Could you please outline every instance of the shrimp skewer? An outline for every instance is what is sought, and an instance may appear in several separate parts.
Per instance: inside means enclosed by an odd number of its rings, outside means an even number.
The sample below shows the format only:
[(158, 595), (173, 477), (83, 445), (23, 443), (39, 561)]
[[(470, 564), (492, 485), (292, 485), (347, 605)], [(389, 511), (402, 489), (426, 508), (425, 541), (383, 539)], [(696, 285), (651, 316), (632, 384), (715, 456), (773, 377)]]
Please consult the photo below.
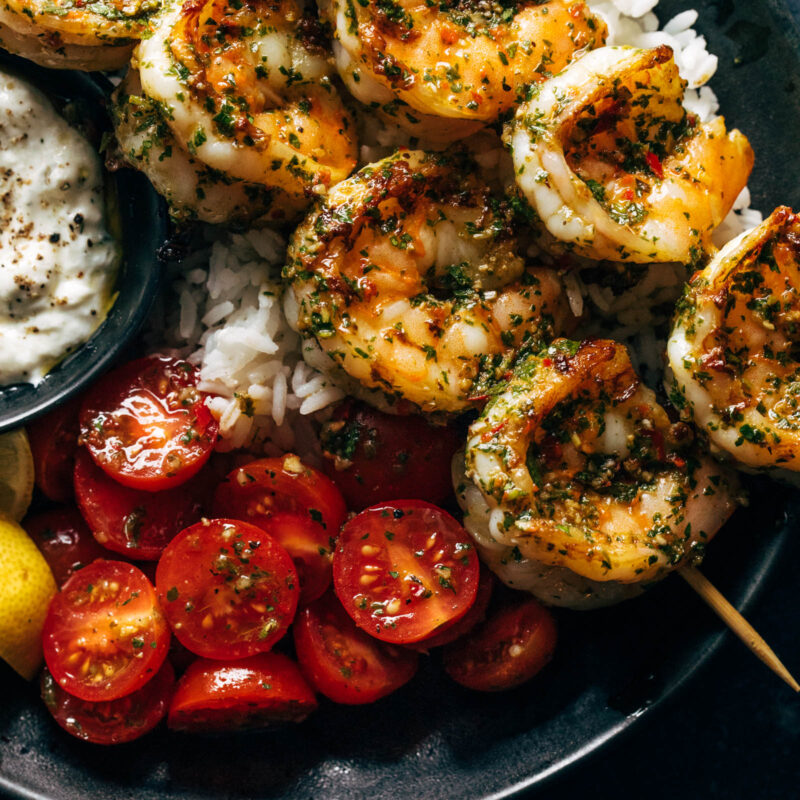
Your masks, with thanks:
[(713, 460), (698, 453), (690, 428), (681, 422), (673, 425), (651, 391), (638, 381), (624, 347), (609, 340), (589, 340), (579, 343), (556, 339), (546, 350), (520, 361), (505, 389), (490, 402), (470, 429), (465, 458), (465, 480), (477, 487), (484, 501), (483, 514), (475, 514), (475, 503), (465, 521), (468, 530), (476, 529), (478, 538), (488, 536), (522, 557), (553, 567), (565, 568), (591, 581), (601, 583), (639, 584), (655, 580), (680, 566), (700, 560), (707, 543), (735, 509), (736, 478)]
[(402, 150), (337, 185), (293, 234), (283, 275), (291, 283), (286, 295), (287, 318), (304, 334), (311, 337), (358, 387), (381, 391), (395, 402), (402, 399), (424, 411), (454, 413), (470, 408), (521, 347), (536, 344), (574, 323), (560, 280), (553, 270), (527, 268), (509, 231), (507, 209), (491, 200), (488, 190), (471, 177), (476, 169), (469, 161), (419, 151)]
[(593, 51), (544, 84), (530, 100), (521, 104), (508, 131), (519, 188), (538, 214), (548, 233), (542, 244), (557, 252), (566, 248), (588, 258), (642, 263), (675, 261), (686, 263), (697, 261), (710, 242), (711, 233), (721, 223), (746, 183), (753, 163), (753, 152), (746, 138), (738, 131), (727, 132), (722, 117), (703, 124), (681, 106), (685, 83), (681, 80), (669, 46), (648, 50), (610, 46)]
[(298, 0), (250, 0), (230, 6), (223, 0), (192, 3), (168, 2), (154, 23), (153, 35), (140, 43), (135, 53), (143, 94), (161, 107), (162, 117), (176, 142), (197, 161), (229, 178), (277, 189), (305, 201), (346, 177), (355, 166), (357, 149), (352, 123), (327, 74), (326, 52), (309, 16)]
[(800, 218), (787, 207), (780, 207), (758, 227), (730, 241), (706, 268), (696, 274), (678, 308), (668, 346), (670, 373), (667, 383), (673, 403), (706, 434), (713, 450), (750, 469), (767, 470), (774, 476), (796, 481), (800, 466), (800, 366), (797, 355), (797, 344), (800, 340)]
[(523, 96), (529, 84), (539, 82), (561, 70), (572, 59), (605, 42), (606, 24), (579, 0), (525, 0), (512, 4), (465, 0), (425, 3), (414, 0), (401, 0), (358, 2), (351, 0), (328, 0), (321, 4), (321, 13), (329, 19), (335, 30), (334, 52), (340, 76), (356, 99), (377, 109), (416, 135), (432, 141), (450, 141), (470, 134), (511, 108)]

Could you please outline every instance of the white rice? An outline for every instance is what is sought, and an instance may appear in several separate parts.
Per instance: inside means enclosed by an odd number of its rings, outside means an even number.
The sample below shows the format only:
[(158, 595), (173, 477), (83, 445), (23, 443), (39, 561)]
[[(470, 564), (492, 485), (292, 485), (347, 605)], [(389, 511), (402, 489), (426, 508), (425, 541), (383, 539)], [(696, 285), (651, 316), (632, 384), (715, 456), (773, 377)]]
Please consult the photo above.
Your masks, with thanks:
[[(313, 460), (316, 442), (315, 425), (327, 408), (345, 395), (330, 378), (303, 362), (300, 337), (289, 327), (280, 300), (280, 275), (287, 241), (269, 227), (237, 234), (206, 228), (205, 239), (186, 261), (169, 267), (172, 295), (153, 316), (152, 341), (165, 342), (200, 367), (201, 389), (212, 394), (208, 406), (221, 425), (220, 449), (246, 448), (270, 454), (292, 449)], [(588, 310), (596, 331), (635, 344), (634, 357), (641, 369), (657, 370), (664, 348), (655, 331), (660, 320), (651, 310), (672, 306), (688, 276), (681, 265), (656, 265), (646, 270), (637, 284), (617, 294), (610, 287), (584, 280), (585, 271), (568, 273), (564, 278), (569, 303), (577, 316)], [(653, 10), (658, 0), (596, 0), (591, 6), (606, 19), (610, 33), (609, 44), (626, 44), (639, 47), (672, 46), (682, 77), (689, 83), (684, 104), (702, 119), (711, 119), (719, 109), (716, 96), (705, 84), (717, 69), (717, 57), (707, 52), (705, 39), (692, 28), (698, 17), (696, 10), (683, 11), (660, 27)], [(496, 134), (484, 130), (467, 141), (487, 181), (495, 186), (509, 183), (514, 178), (510, 159)], [(363, 113), (360, 122), (362, 164), (375, 161), (408, 141), (408, 133), (378, 122), (372, 113)], [(761, 221), (761, 213), (749, 208), (750, 198), (746, 188), (713, 238), (718, 245)]]

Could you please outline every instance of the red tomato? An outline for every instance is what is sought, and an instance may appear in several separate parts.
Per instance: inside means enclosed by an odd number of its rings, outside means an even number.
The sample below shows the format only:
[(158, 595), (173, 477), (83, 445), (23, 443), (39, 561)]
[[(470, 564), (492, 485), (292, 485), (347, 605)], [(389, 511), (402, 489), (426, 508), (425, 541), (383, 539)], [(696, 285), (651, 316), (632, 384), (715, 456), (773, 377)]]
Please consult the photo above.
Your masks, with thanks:
[(118, 483), (97, 467), (83, 449), (77, 455), (74, 477), (76, 499), (81, 512), (101, 546), (134, 559), (157, 560), (170, 540), (181, 531), (201, 518), (204, 482), (202, 476), (172, 489), (156, 493), (129, 488)]
[(417, 671), (418, 653), (379, 641), (360, 630), (344, 610), (336, 597), (330, 592), (299, 612), (293, 628), (295, 647), (302, 672), (314, 688), (335, 702), (349, 704), (371, 703), (391, 693), (409, 681)]
[(79, 431), (78, 415), (81, 399), (76, 398), (31, 423), (27, 429), (30, 446), (34, 461), (35, 483), (46, 497), (57, 502), (68, 502), (73, 495), (72, 475)]
[(54, 678), (64, 690), (81, 699), (96, 702), (118, 699), (139, 689), (158, 671), (166, 656), (170, 639), (169, 628), (158, 606), (154, 589), (143, 573), (133, 565), (124, 562), (98, 560), (74, 574), (51, 601), (43, 628), (43, 646), (45, 661)]
[(323, 432), (322, 441), (325, 458), (324, 471), (339, 488), (350, 508), (357, 510), (394, 498), (414, 498), (440, 505), (452, 496), (451, 458), (461, 445), (461, 438), (454, 427), (432, 426), (422, 417), (385, 414), (364, 404), (349, 400), (339, 407)]
[(280, 653), (262, 653), (245, 659), (225, 662), (200, 659), (191, 664), (179, 681), (169, 711), (167, 724), (170, 729), (202, 733), (254, 729), (277, 723), (303, 721), (317, 706), (317, 701), (295, 663)]
[(432, 648), (444, 646), (462, 637), (485, 619), (487, 610), (491, 599), (496, 579), (491, 571), (485, 567), (481, 567), (480, 576), (475, 601), (464, 616), (440, 630), (434, 635), (408, 646), (421, 651), (426, 651)]
[(347, 522), (342, 530), (334, 557), (333, 571), (335, 591), (345, 609), (359, 627), (381, 640), (400, 644), (420, 641), (462, 617), (474, 602), (479, 580), (479, 564), (474, 546), (464, 528), (445, 511), (423, 501), (401, 500), (368, 508)]
[(73, 507), (61, 507), (36, 514), (25, 519), (23, 526), (47, 560), (58, 586), (62, 585), (73, 573), (97, 559), (106, 557), (108, 553), (98, 544), (80, 513)]
[(514, 688), (529, 680), (549, 662), (554, 652), (557, 636), (556, 625), (552, 614), (532, 598), (501, 609), (468, 635), (448, 646), (443, 655), (444, 668), (453, 679), (467, 688), (490, 692)]
[(239, 659), (269, 650), (286, 632), (295, 614), (299, 595), (296, 571), (289, 555), (283, 547), (259, 528), (237, 520), (205, 520), (184, 530), (167, 546), (157, 567), (156, 580), (160, 602), (176, 636), (186, 648), (198, 655), (209, 658)]
[(123, 365), (102, 378), (86, 395), (80, 413), (80, 439), (88, 448), (95, 462), (114, 479), (130, 488), (158, 491), (174, 487), (196, 474), (209, 457), (218, 436), (218, 425), (204, 404), (205, 394), (197, 390), (197, 370), (187, 362), (165, 357), (151, 356)]
[(253, 461), (233, 471), (218, 488), (214, 500), (214, 516), (239, 519), (255, 524), (277, 539), (285, 547), (296, 563), (301, 589), (301, 602), (306, 603), (320, 596), (330, 583), (332, 553), (336, 537), (347, 513), (344, 501), (334, 484), (319, 472), (302, 464), (298, 457), (290, 454), (283, 457)]
[(153, 678), (135, 692), (115, 700), (96, 702), (82, 700), (64, 691), (45, 668), (42, 674), (41, 692), (44, 703), (58, 724), (69, 733), (82, 740), (103, 745), (119, 744), (135, 740), (153, 729), (166, 715), (175, 682), (174, 670), (169, 662), (165, 662)]

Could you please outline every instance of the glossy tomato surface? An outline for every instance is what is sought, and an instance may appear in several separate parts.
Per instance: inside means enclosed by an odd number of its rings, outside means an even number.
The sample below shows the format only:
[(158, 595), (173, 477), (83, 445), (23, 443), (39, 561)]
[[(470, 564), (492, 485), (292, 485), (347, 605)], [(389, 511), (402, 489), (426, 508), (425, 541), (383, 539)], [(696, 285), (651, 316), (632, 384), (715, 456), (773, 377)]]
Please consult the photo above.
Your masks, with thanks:
[(72, 476), (79, 432), (78, 416), (80, 405), (80, 398), (76, 398), (62, 405), (30, 424), (27, 429), (31, 451), (34, 460), (35, 482), (37, 486), (47, 498), (56, 502), (66, 502), (72, 497), (73, 489)]
[(197, 655), (217, 659), (237, 659), (268, 651), (285, 633), (294, 618), (299, 594), (296, 571), (289, 555), (279, 543), (258, 527), (236, 520), (217, 519), (202, 521), (181, 532), (167, 547), (158, 564), (156, 575), (159, 600), (173, 631), (184, 646)]
[(455, 621), (445, 626), (432, 635), (409, 646), (422, 651), (444, 646), (464, 636), (486, 618), (487, 612), (497, 580), (489, 569), (481, 564), (479, 581), (475, 599), (468, 612)]
[(371, 703), (391, 693), (409, 681), (417, 671), (418, 655), (413, 651), (379, 641), (358, 628), (333, 593), (328, 593), (300, 611), (293, 627), (295, 647), (302, 671), (314, 688), (335, 702), (347, 704), (360, 704)]
[(150, 560), (158, 559), (166, 546), (180, 531), (199, 520), (203, 511), (203, 501), (207, 499), (207, 486), (203, 475), (198, 475), (187, 482), (162, 492), (153, 492), (135, 489), (120, 484), (97, 466), (85, 450), (81, 449), (76, 458), (74, 478), (76, 500), (83, 516), (89, 525), (97, 541), (104, 547), (133, 559)]
[(81, 699), (96, 702), (116, 699), (136, 691), (155, 675), (166, 657), (170, 639), (169, 628), (158, 606), (155, 590), (143, 573), (133, 565), (117, 561), (98, 560), (73, 574), (51, 601), (43, 628), (43, 646), (45, 661), (54, 678), (64, 690)]
[(416, 500), (401, 500), (368, 508), (348, 521), (342, 529), (334, 558), (334, 585), (336, 593), (348, 613), (360, 628), (382, 640), (399, 644), (418, 642), (465, 615), (475, 600), (479, 579), (479, 564), (475, 548), (463, 527), (449, 514), (436, 506)]
[(119, 699), (99, 702), (91, 702), (77, 698), (63, 690), (46, 668), (43, 672), (41, 682), (41, 694), (46, 706), (55, 720), (62, 728), (75, 737), (94, 744), (107, 745), (119, 744), (135, 740), (150, 731), (166, 716), (175, 683), (174, 671), (169, 662), (164, 662), (158, 672), (139, 689)]
[(302, 463), (296, 455), (288, 454), (282, 457), (259, 459), (248, 463), (232, 471), (218, 488), (215, 497), (214, 513), (227, 515), (257, 525), (262, 525), (277, 513), (292, 513), (318, 525), (322, 530), (319, 536), (324, 536), (329, 548), (331, 538), (335, 539), (347, 513), (345, 502), (335, 485), (322, 473)]
[(320, 472), (304, 465), (296, 456), (288, 455), (283, 457), (256, 460), (233, 470), (217, 489), (213, 506), (215, 516), (240, 519), (259, 526), (282, 544), (295, 562), (300, 584), (302, 604), (308, 603), (320, 596), (330, 584), (333, 549), (340, 527), (346, 516), (346, 507), (338, 488)]
[(71, 506), (61, 506), (29, 516), (23, 521), (23, 527), (33, 540), (46, 559), (58, 586), (62, 586), (74, 572), (100, 558), (106, 558), (109, 554), (95, 539), (86, 522), (77, 509)]
[(218, 436), (218, 426), (205, 405), (205, 395), (197, 389), (197, 369), (187, 362), (166, 357), (152, 356), (125, 364), (106, 375), (85, 394), (80, 414), (80, 439), (87, 447), (94, 461), (114, 479), (132, 488), (158, 492), (176, 486), (195, 475), (209, 457)]
[(324, 471), (340, 490), (350, 508), (356, 510), (394, 498), (418, 499), (437, 504), (445, 503), (453, 494), (450, 466), (453, 455), (462, 444), (462, 438), (454, 426), (437, 426), (429, 424), (423, 417), (386, 414), (358, 401), (345, 401), (335, 412), (333, 418), (323, 429), (322, 444), (325, 458)]
[(264, 653), (244, 659), (232, 661), (200, 659), (191, 664), (179, 681), (169, 711), (168, 726), (174, 730), (202, 733), (255, 729), (282, 723), (303, 721), (317, 706), (316, 698), (294, 662), (280, 653)]
[(457, 682), (470, 689), (491, 692), (514, 688), (531, 679), (551, 660), (556, 646), (557, 632), (555, 621), (551, 613), (533, 598), (514, 601), (512, 605), (502, 608), (471, 632), (446, 648), (443, 658), (445, 670)]

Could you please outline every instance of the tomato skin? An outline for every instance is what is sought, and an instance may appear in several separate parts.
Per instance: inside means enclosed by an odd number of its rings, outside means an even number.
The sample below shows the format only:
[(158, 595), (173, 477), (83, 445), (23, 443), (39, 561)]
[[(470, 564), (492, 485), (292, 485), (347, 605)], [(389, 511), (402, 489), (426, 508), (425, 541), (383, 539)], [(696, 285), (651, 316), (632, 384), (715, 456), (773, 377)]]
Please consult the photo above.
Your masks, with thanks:
[(500, 609), (472, 632), (447, 647), (444, 652), (443, 661), (445, 670), (455, 681), (468, 688), (488, 692), (501, 691), (519, 686), (534, 677), (551, 659), (556, 646), (557, 632), (555, 621), (551, 613), (535, 600), (531, 598)]
[(115, 480), (131, 488), (159, 492), (177, 486), (196, 474), (208, 459), (218, 436), (218, 425), (204, 404), (206, 395), (196, 389), (198, 377), (196, 368), (186, 362), (167, 357), (149, 356), (123, 365), (104, 376), (85, 395), (80, 413), (80, 442), (85, 444), (96, 464)]
[(245, 659), (232, 661), (218, 661), (199, 659), (190, 665), (179, 681), (170, 706), (167, 724), (171, 730), (202, 733), (247, 730), (264, 727), (275, 723), (302, 722), (317, 706), (316, 698), (294, 662), (280, 653), (262, 653)]
[(290, 454), (279, 458), (258, 459), (233, 470), (217, 488), (213, 506), (215, 516), (239, 519), (258, 526), (275, 538), (285, 547), (295, 562), (301, 587), (301, 603), (306, 604), (320, 596), (330, 584), (332, 555), (334, 543), (347, 512), (344, 501), (334, 484), (321, 473), (302, 464), (296, 456)]
[(458, 432), (453, 426), (432, 426), (423, 417), (386, 414), (356, 401), (347, 401), (335, 410), (333, 418), (325, 427), (322, 437), (325, 473), (338, 487), (350, 508), (357, 511), (392, 498), (417, 499), (441, 505), (452, 496), (451, 459), (462, 443)]
[(81, 449), (76, 458), (74, 478), (76, 499), (80, 510), (97, 540), (104, 547), (135, 560), (157, 560), (170, 540), (181, 531), (201, 518), (204, 482), (201, 475), (189, 482), (158, 493), (133, 489), (118, 483), (96, 465), (87, 452)]
[(237, 520), (216, 519), (202, 521), (184, 530), (169, 543), (157, 566), (156, 579), (159, 601), (176, 636), (186, 648), (197, 655), (212, 659), (239, 659), (268, 651), (285, 634), (295, 615), (299, 596), (297, 575), (289, 554), (280, 544), (258, 527)]
[(454, 622), (444, 627), (431, 636), (408, 646), (414, 649), (424, 652), (432, 648), (441, 647), (460, 638), (484, 621), (496, 582), (494, 575), (489, 569), (481, 566), (478, 586), (475, 599), (466, 614)]
[(75, 572), (99, 558), (105, 558), (109, 553), (98, 544), (78, 510), (70, 506), (62, 506), (27, 517), (22, 525), (45, 557), (59, 587)]
[(43, 648), (45, 661), (54, 678), (64, 690), (83, 700), (98, 702), (117, 699), (140, 689), (158, 670), (166, 658), (170, 637), (169, 628), (158, 606), (154, 588), (140, 570), (131, 564), (99, 559), (73, 574), (51, 601), (43, 628)]
[(447, 512), (431, 504), (415, 500), (399, 500), (370, 507), (351, 519), (343, 526), (334, 556), (333, 572), (335, 592), (347, 612), (361, 629), (381, 640), (397, 644), (406, 644), (421, 641), (464, 616), (475, 600), (479, 578), (479, 563), (475, 548), (463, 527)]
[(169, 662), (165, 662), (153, 678), (137, 691), (118, 699), (100, 702), (88, 702), (63, 691), (46, 668), (41, 675), (41, 693), (44, 703), (57, 723), (67, 732), (79, 739), (99, 745), (114, 745), (132, 741), (151, 731), (166, 716), (175, 683), (174, 671)]
[(301, 670), (313, 687), (331, 700), (345, 704), (364, 704), (373, 702), (393, 692), (409, 681), (415, 675), (418, 665), (418, 654), (412, 651), (378, 641), (358, 628), (333, 594), (330, 592), (299, 612), (293, 628), (295, 647)]
[(73, 495), (72, 476), (79, 432), (78, 415), (81, 399), (75, 398), (31, 423), (27, 428), (28, 437), (34, 461), (35, 484), (48, 499), (61, 503), (69, 501)]

